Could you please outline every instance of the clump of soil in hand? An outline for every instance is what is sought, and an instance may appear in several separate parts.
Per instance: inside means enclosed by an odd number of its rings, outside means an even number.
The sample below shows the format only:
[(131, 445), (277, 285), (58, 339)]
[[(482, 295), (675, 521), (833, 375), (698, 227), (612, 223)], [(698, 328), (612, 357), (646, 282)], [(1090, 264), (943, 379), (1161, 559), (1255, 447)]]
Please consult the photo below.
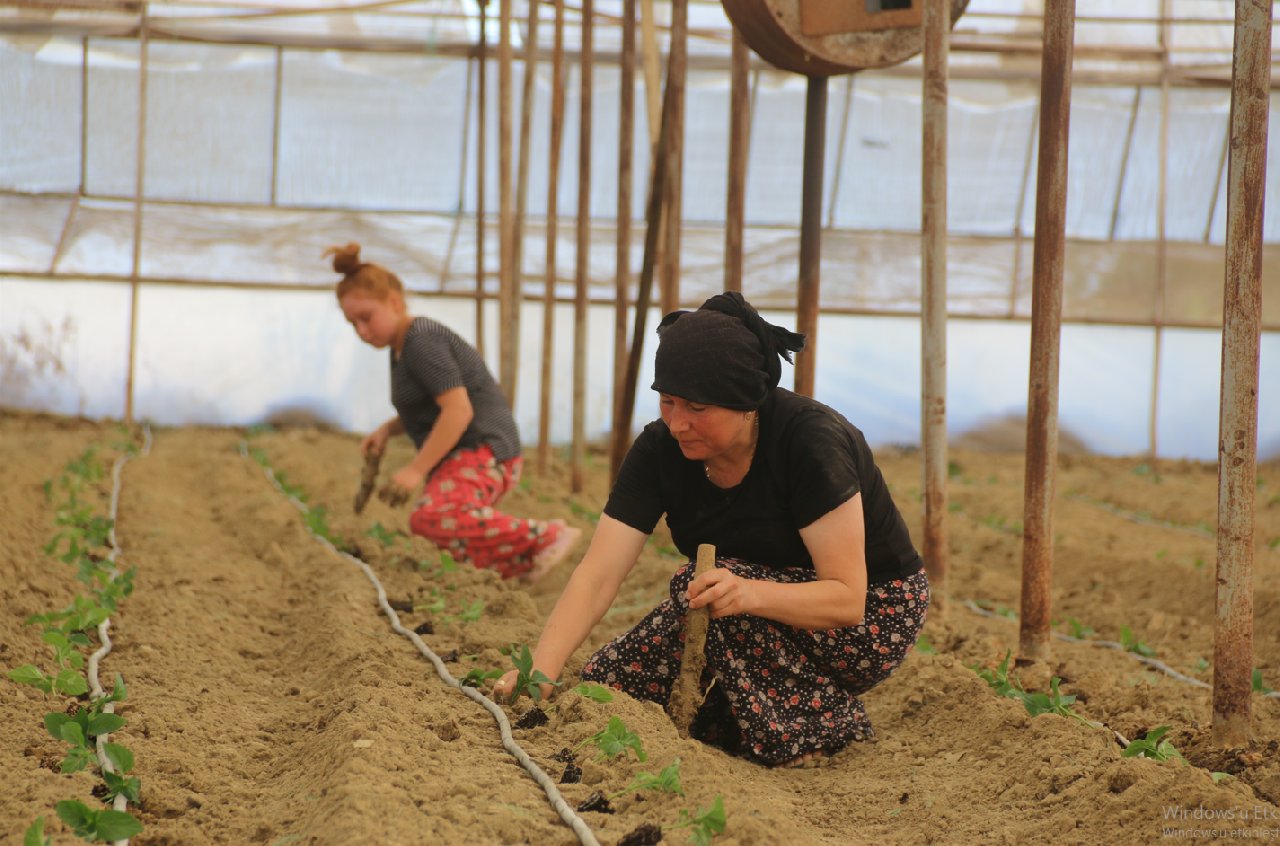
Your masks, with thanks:
[(646, 823), (641, 825), (618, 841), (618, 846), (655, 846), (662, 841), (662, 829), (658, 826)]
[(610, 803), (602, 792), (596, 791), (591, 794), (581, 803), (575, 808), (579, 812), (586, 812), (591, 811), (610, 814), (614, 813)]
[(564, 784), (573, 784), (580, 783), (582, 776), (582, 769), (575, 763), (569, 762), (565, 767), (559, 783)]
[(535, 728), (544, 725), (549, 722), (549, 719), (544, 711), (540, 708), (535, 706), (524, 714), (520, 718), (515, 724), (515, 728), (524, 729)]
[(413, 630), (417, 635), (434, 634), (434, 627), (431, 621), (425, 621), (414, 628)]

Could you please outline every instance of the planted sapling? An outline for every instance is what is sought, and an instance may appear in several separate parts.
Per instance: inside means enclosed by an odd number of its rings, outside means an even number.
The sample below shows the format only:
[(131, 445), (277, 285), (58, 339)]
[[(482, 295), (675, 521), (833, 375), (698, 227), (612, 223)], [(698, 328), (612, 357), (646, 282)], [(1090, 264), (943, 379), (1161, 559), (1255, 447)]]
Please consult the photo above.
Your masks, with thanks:
[(1274, 691), (1263, 682), (1262, 672), (1260, 668), (1255, 668), (1252, 672), (1252, 691), (1266, 695)]
[(1067, 625), (1069, 626), (1071, 636), (1080, 640), (1087, 639), (1096, 633), (1094, 629), (1082, 623), (1073, 617), (1067, 619)]
[(464, 687), (480, 687), (487, 681), (499, 678), (503, 675), (502, 669), (489, 669), (473, 668), (466, 673), (460, 684)]
[(699, 809), (693, 815), (683, 808), (680, 813), (680, 820), (672, 828), (690, 828), (690, 841), (697, 846), (709, 846), (713, 837), (723, 832), (726, 826), (726, 817), (722, 796), (717, 795), (712, 805), (708, 808)]
[(611, 800), (629, 793), (645, 790), (651, 790), (676, 794), (683, 796), (684, 792), (680, 780), (680, 759), (676, 758), (673, 763), (665, 768), (657, 775), (642, 771), (638, 773), (629, 785), (621, 790), (608, 796)]
[(50, 846), (52, 839), (44, 834), (45, 819), (42, 815), (27, 829), (24, 835), (23, 846)]
[(1148, 731), (1143, 738), (1132, 741), (1122, 752), (1122, 757), (1146, 757), (1161, 761), (1176, 759), (1186, 761), (1170, 742), (1162, 737), (1170, 730), (1170, 726), (1163, 725)]
[(1139, 640), (1127, 626), (1122, 626), (1120, 632), (1121, 644), (1125, 650), (1146, 657), (1151, 657), (1156, 655), (1156, 651)]
[(59, 802), (55, 806), (58, 817), (71, 828), (76, 835), (88, 841), (113, 841), (131, 838), (142, 831), (143, 825), (130, 814), (112, 809), (94, 810), (78, 801), (68, 800)]
[(600, 751), (597, 759), (602, 759), (626, 756), (629, 751), (634, 753), (638, 761), (643, 762), (648, 759), (638, 736), (627, 728), (622, 720), (616, 716), (611, 716), (606, 728), (580, 742), (575, 750), (590, 743), (595, 745)]
[(976, 664), (971, 667), (999, 696), (1014, 698), (1021, 698), (1021, 688), (1009, 680), (1008, 675), (1011, 656), (1011, 651), (1007, 651), (1003, 661), (995, 668), (979, 668)]
[(1069, 706), (1078, 698), (1074, 695), (1064, 695), (1059, 692), (1060, 677), (1052, 677), (1051, 682), (1051, 693), (1021, 693), (1025, 708), (1031, 716), (1048, 713), (1073, 718), (1087, 725), (1093, 725), (1090, 721), (1071, 711)]
[(546, 684), (559, 687), (560, 682), (555, 682), (533, 667), (533, 661), (531, 653), (527, 645), (521, 645), (517, 655), (514, 643), (510, 656), (514, 665), (518, 672), (516, 683), (513, 692), (513, 698), (524, 692), (536, 703), (542, 699), (541, 685)]

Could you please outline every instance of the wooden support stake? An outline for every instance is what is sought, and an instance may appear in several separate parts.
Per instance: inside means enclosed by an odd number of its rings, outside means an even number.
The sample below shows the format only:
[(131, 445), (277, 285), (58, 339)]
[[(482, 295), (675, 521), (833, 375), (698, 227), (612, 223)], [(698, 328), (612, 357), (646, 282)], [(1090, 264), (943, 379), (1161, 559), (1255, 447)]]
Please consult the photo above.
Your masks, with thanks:
[(574, 313), (574, 346), (571, 466), (571, 492), (578, 493), (584, 489), (585, 483), (587, 348), (587, 319), (590, 260), (590, 200), (592, 141), (593, 47), (593, 0), (582, 0), (580, 78), (579, 160)]
[(477, 118), (476, 181), (475, 314), (475, 330), (476, 348), (481, 358), (485, 357), (485, 318), (484, 311), (485, 289), (485, 238), (487, 119), (487, 62), (488, 58), (487, 39), (487, 0), (479, 0), (479, 37), (477, 49)]
[[(710, 621), (709, 608), (689, 609), (685, 621), (685, 639), (679, 673), (673, 685), (667, 708), (667, 712), (682, 737), (688, 737), (691, 724), (704, 698), (701, 688), (701, 679), (706, 666), (705, 643)], [(694, 578), (715, 568), (715, 546), (708, 544), (699, 544)]]
[(554, 353), (555, 293), (557, 281), (558, 211), (559, 178), (562, 148), (565, 99), (564, 36), (565, 0), (555, 0), (554, 39), (552, 66), (552, 93), (548, 177), (546, 236), (546, 269), (545, 274), (539, 422), (539, 436), (537, 466), (539, 474), (546, 475), (550, 462), (550, 418), (552, 374)]
[(499, 166), (500, 292), (499, 383), (509, 403), (514, 408), (517, 397), (520, 299), (518, 275), (514, 266), (514, 244), (515, 226), (512, 163), (512, 82), (513, 46), (511, 42), (511, 29), (513, 18), (513, 0), (500, 0), (499, 81)]

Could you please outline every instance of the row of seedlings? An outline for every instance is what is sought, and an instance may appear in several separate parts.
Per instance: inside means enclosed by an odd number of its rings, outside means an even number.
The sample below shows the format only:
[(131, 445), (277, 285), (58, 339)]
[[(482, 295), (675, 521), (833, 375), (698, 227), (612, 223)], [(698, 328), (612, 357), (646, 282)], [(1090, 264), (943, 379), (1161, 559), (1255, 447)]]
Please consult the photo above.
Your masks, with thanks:
[[(114, 709), (127, 695), (126, 685), (118, 672), (109, 693), (98, 682), (97, 663), (109, 651), (108, 620), (132, 592), (136, 567), (121, 572), (115, 566), (114, 519), (120, 465), (140, 450), (123, 428), (112, 480), (106, 478), (105, 466), (93, 445), (65, 466), (61, 475), (44, 483), (45, 498), (54, 507), (56, 530), (43, 549), (44, 554), (73, 568), (82, 588), (69, 605), (61, 609), (31, 616), (24, 624), (42, 627), (41, 638), (52, 654), (46, 665), (27, 664), (8, 670), (7, 677), (14, 682), (36, 688), (64, 706), (44, 714), (44, 729), (67, 746), (57, 769), (66, 775), (94, 767), (102, 779), (92, 792), (99, 803), (92, 805), (78, 799), (59, 800), (54, 808), (57, 816), (76, 836), (91, 842), (123, 841), (143, 831), (141, 822), (124, 808), (140, 801), (140, 779), (130, 775), (135, 759), (128, 748), (107, 738), (127, 723)], [(50, 846), (45, 817), (40, 815), (25, 832), (24, 846)]]

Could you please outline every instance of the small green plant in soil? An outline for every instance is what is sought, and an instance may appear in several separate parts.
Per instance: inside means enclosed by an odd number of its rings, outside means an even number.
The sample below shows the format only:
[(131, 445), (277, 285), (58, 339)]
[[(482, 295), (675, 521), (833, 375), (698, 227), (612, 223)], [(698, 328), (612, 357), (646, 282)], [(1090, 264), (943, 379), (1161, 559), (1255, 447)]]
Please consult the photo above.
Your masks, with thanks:
[(1070, 631), (1070, 636), (1080, 640), (1087, 639), (1097, 632), (1091, 627), (1081, 623), (1078, 619), (1071, 617), (1066, 621)]
[(42, 639), (53, 648), (55, 659), (55, 670), (47, 675), (37, 666), (30, 664), (20, 666), (9, 671), (8, 678), (18, 683), (32, 686), (48, 694), (78, 696), (87, 692), (88, 684), (81, 670), (84, 663), (83, 655), (76, 651), (69, 638), (56, 631), (46, 631)]
[(1122, 626), (1120, 632), (1120, 640), (1121, 644), (1125, 650), (1145, 657), (1151, 657), (1156, 655), (1156, 651), (1139, 640), (1133, 632), (1126, 626)]
[(492, 669), (472, 668), (465, 675), (459, 684), (464, 687), (480, 687), (486, 682), (490, 680), (500, 678), (504, 672), (500, 669)]
[(1252, 672), (1252, 690), (1257, 693), (1266, 695), (1275, 692), (1264, 683), (1261, 668), (1255, 668)]
[(23, 846), (51, 846), (51, 838), (44, 834), (45, 819), (42, 815), (25, 831), (23, 842)]
[(142, 824), (129, 813), (109, 809), (95, 810), (78, 801), (66, 800), (57, 803), (55, 807), (58, 817), (73, 830), (76, 835), (87, 841), (113, 841), (131, 838), (142, 831)]
[(676, 758), (673, 762), (656, 775), (643, 771), (639, 772), (627, 786), (621, 790), (611, 794), (607, 798), (611, 800), (630, 793), (646, 790), (676, 794), (683, 796), (684, 791), (680, 781), (680, 759)]
[(1003, 661), (995, 668), (980, 668), (977, 664), (971, 667), (997, 694), (1003, 697), (1018, 698), (1020, 689), (1017, 685), (1009, 680), (1008, 676), (1011, 658), (1011, 651), (1007, 651)]
[(1087, 725), (1093, 725), (1088, 720), (1070, 710), (1070, 706), (1078, 698), (1074, 695), (1065, 695), (1060, 693), (1059, 686), (1061, 681), (1060, 677), (1053, 677), (1050, 683), (1051, 691), (1047, 693), (1028, 693), (1024, 691), (1021, 694), (1025, 708), (1031, 716), (1035, 716), (1046, 713), (1073, 718)]
[(483, 614), (486, 604), (484, 600), (480, 599), (476, 599), (462, 608), (458, 614), (454, 615), (448, 615), (443, 619), (448, 622), (475, 622), (479, 620)]
[(515, 688), (513, 693), (516, 697), (521, 693), (525, 693), (536, 703), (542, 699), (541, 685), (548, 684), (559, 687), (559, 682), (553, 681), (540, 671), (533, 667), (533, 661), (531, 653), (527, 645), (519, 645), (513, 644), (510, 654), (513, 664), (518, 672)]
[(723, 832), (726, 826), (726, 816), (723, 804), (723, 796), (717, 795), (711, 807), (699, 809), (693, 814), (683, 808), (680, 813), (680, 821), (673, 825), (672, 828), (690, 828), (690, 840), (696, 846), (708, 846), (714, 836)]
[(937, 650), (931, 642), (927, 634), (920, 634), (915, 644), (915, 649), (922, 654), (931, 655), (937, 653)]
[(374, 539), (385, 548), (394, 547), (403, 536), (401, 532), (385, 527), (379, 522), (376, 522), (368, 528), (365, 535)]
[(1146, 757), (1161, 761), (1166, 761), (1174, 759), (1186, 761), (1169, 740), (1164, 739), (1164, 735), (1170, 730), (1170, 726), (1163, 725), (1146, 732), (1144, 738), (1133, 740), (1122, 752), (1122, 757)]
[(625, 723), (618, 716), (611, 716), (606, 728), (580, 742), (575, 750), (589, 744), (594, 744), (599, 750), (598, 759), (608, 759), (626, 755), (630, 752), (635, 754), (638, 761), (643, 762), (647, 760), (647, 755), (644, 750), (640, 738), (626, 727)]

